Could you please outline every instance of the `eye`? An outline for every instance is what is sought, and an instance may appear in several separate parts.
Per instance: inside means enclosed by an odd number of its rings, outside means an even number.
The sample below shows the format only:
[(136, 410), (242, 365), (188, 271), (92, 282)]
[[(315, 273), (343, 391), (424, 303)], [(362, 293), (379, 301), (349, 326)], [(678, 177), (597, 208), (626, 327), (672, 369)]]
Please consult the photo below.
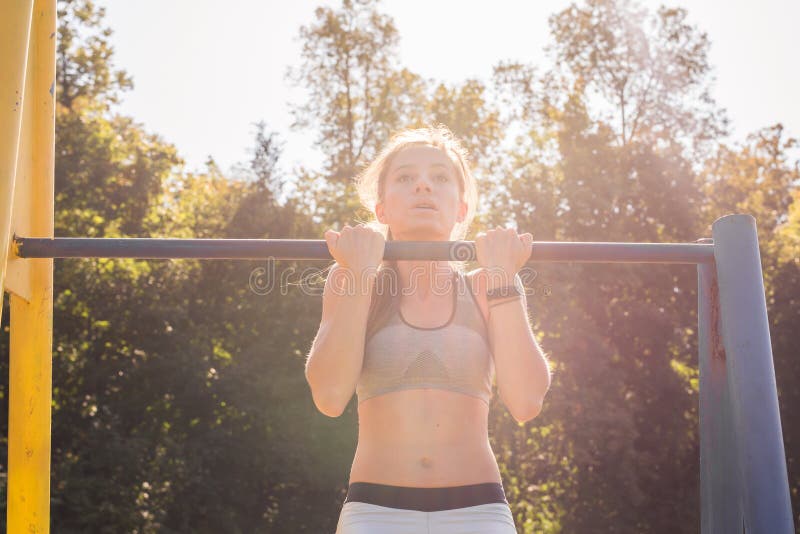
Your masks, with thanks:
[(409, 180), (410, 178), (411, 177), (407, 174), (402, 174), (396, 177), (396, 181), (400, 182), (404, 182)]
[(435, 179), (441, 182), (445, 182), (449, 181), (449, 177), (445, 174), (440, 174), (436, 175)]

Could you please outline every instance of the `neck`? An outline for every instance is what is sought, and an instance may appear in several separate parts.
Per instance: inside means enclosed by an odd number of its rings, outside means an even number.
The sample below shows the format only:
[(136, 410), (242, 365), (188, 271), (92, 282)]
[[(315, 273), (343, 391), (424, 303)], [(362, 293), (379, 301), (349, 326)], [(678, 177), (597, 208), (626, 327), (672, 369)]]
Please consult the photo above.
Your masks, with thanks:
[[(449, 293), (454, 270), (449, 261), (396, 261), (399, 280), (401, 295), (414, 294), (421, 297), (426, 297), (431, 293), (439, 295)], [(392, 241), (446, 241), (450, 239), (450, 234), (444, 235), (432, 233), (430, 229), (420, 232), (392, 232)]]
[(415, 294), (422, 297), (426, 297), (431, 293), (439, 295), (449, 293), (454, 270), (447, 261), (396, 261), (400, 284), (401, 295)]

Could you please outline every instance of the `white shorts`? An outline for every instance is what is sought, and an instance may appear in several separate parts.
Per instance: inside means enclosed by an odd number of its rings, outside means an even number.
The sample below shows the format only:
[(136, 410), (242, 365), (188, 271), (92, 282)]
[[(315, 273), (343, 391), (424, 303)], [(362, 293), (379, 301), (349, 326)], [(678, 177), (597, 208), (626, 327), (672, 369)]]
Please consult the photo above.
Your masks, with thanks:
[(515, 524), (509, 505), (505, 503), (490, 503), (438, 511), (423, 511), (389, 507), (356, 501), (344, 502), (337, 526), (336, 534), (516, 534)]

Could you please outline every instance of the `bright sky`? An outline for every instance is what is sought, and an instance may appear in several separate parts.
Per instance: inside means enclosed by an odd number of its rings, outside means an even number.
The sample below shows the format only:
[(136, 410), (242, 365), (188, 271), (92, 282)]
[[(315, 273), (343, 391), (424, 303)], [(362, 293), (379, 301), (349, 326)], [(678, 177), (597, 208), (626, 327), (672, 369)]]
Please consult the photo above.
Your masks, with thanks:
[[(112, 29), (117, 64), (133, 77), (134, 89), (125, 94), (121, 110), (177, 146), (190, 170), (200, 169), (211, 154), (223, 170), (249, 159), (255, 123), (262, 119), (286, 141), (283, 166), (286, 170), (301, 163), (314, 169), (321, 161), (321, 154), (315, 149), (313, 133), (292, 132), (288, 102), (300, 102), (303, 93), (288, 84), (284, 76), (287, 67), (300, 62), (299, 26), (312, 22), (314, 8), (320, 5), (339, 6), (339, 0), (173, 0), (97, 1), (107, 9), (107, 22)], [(710, 57), (716, 76), (714, 98), (729, 112), (736, 140), (761, 127), (782, 122), (790, 135), (800, 136), (800, 71), (796, 59), (800, 38), (796, 23), (800, 18), (800, 1), (764, 0), (757, 3), (745, 0), (672, 0), (667, 5), (687, 7), (691, 22), (707, 33), (712, 43)], [(545, 63), (543, 47), (550, 42), (547, 17), (570, 4), (567, 0), (467, 2), (460, 0), (384, 0), (382, 11), (393, 17), (401, 35), (400, 54), (403, 65), (427, 78), (456, 83), (475, 76), (488, 82), (495, 63), (510, 59), (541, 65)], [(642, 4), (653, 10), (663, 2), (644, 0)]]

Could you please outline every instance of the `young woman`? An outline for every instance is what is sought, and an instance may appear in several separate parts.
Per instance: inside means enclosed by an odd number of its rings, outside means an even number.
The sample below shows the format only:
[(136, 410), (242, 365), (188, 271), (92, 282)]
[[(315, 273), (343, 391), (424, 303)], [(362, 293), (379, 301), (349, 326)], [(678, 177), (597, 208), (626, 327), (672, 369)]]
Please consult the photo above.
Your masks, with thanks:
[(316, 407), (327, 416), (339, 417), (356, 391), (358, 399), (359, 436), (346, 499), (339, 518), (337, 534), (461, 533), (508, 534), (517, 532), (488, 437), (488, 411), (495, 380), (502, 400), (516, 421), (525, 422), (538, 415), (551, 380), (548, 364), (530, 328), (525, 299), (517, 274), (531, 253), (532, 235), (498, 228), (476, 236), (476, 252), (481, 269), (465, 274), (457, 263), (429, 261), (382, 261), (385, 240), (443, 241), (463, 239), (475, 211), (477, 192), (464, 149), (445, 126), (401, 131), (357, 179), (361, 201), (375, 215), (375, 226), (359, 225), (324, 234), (335, 263), (325, 283), (321, 324), (306, 362), (306, 375)]

